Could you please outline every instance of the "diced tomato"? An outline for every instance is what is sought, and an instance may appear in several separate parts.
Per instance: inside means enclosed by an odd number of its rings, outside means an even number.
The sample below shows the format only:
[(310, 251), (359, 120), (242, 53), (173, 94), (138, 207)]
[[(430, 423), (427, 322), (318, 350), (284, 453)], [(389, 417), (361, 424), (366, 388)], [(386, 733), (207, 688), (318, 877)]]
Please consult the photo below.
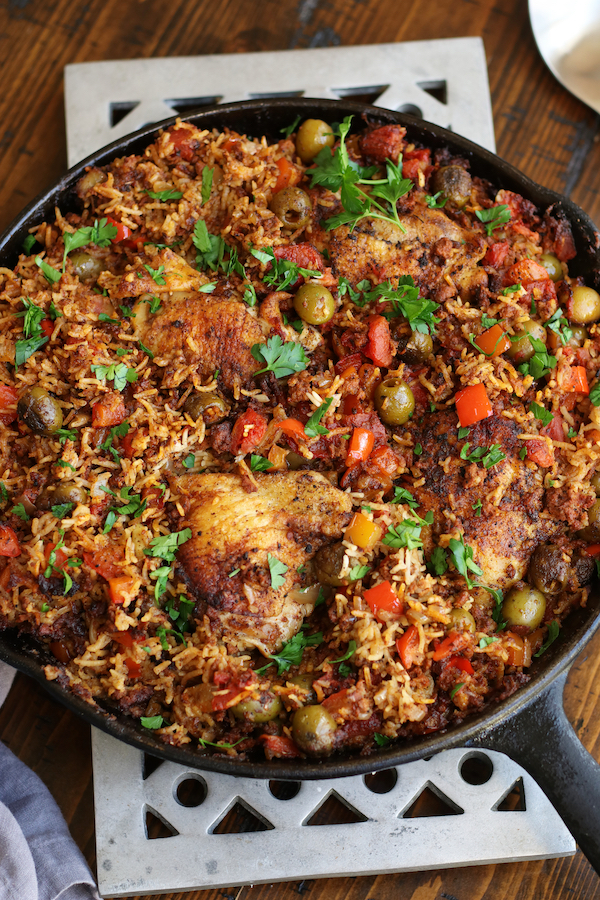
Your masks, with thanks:
[[(68, 557), (63, 549), (59, 548), (55, 553), (55, 557), (54, 566), (59, 569), (63, 568)], [(56, 544), (52, 542), (45, 545), (44, 552), (46, 563), (48, 566), (51, 552), (55, 550)]]
[(124, 436), (120, 438), (120, 446), (123, 452), (127, 459), (132, 459), (134, 455), (133, 440), (136, 430), (130, 430)]
[(408, 670), (412, 666), (415, 661), (416, 655), (419, 645), (419, 633), (416, 625), (410, 625), (401, 637), (396, 640), (396, 645), (403, 667)]
[(176, 127), (169, 131), (169, 140), (173, 145), (177, 154), (184, 160), (189, 161), (193, 159), (195, 151), (199, 145), (197, 138), (187, 127)]
[(17, 536), (13, 529), (9, 526), (4, 524), (0, 524), (0, 556), (9, 557), (17, 557), (21, 555), (21, 550)]
[(119, 644), (123, 647), (127, 649), (133, 648), (133, 642), (134, 644), (132, 632), (128, 630), (126, 631), (118, 631), (111, 634), (111, 639)]
[(540, 429), (540, 435), (547, 436), (556, 441), (565, 441), (565, 436), (563, 426), (563, 419), (560, 413), (554, 413), (552, 421), (547, 425)]
[(123, 605), (127, 595), (131, 592), (134, 582), (132, 578), (125, 575), (120, 576), (108, 579), (110, 600), (115, 605)]
[(125, 658), (125, 664), (128, 670), (129, 678), (139, 678), (141, 675), (141, 667), (140, 663), (130, 658)]
[(398, 616), (402, 614), (404, 610), (404, 605), (393, 589), (390, 581), (384, 581), (365, 591), (364, 597), (374, 615), (379, 618), (378, 613), (382, 610), (387, 613)]
[(360, 145), (363, 155), (372, 159), (377, 162), (383, 163), (389, 158), (396, 164), (402, 148), (406, 131), (404, 127), (397, 125), (385, 125), (364, 134), (360, 140)]
[(212, 711), (221, 711), (229, 708), (237, 703), (239, 698), (243, 695), (246, 690), (246, 688), (235, 683), (225, 691), (214, 696), (212, 700)]
[(286, 187), (296, 185), (301, 178), (301, 171), (285, 157), (281, 157), (275, 164), (279, 170), (279, 174), (273, 190), (277, 193)]
[(474, 674), (474, 670), (472, 665), (469, 660), (462, 656), (452, 656), (448, 661), (447, 665), (451, 666), (460, 670), (468, 674)]
[(18, 394), (16, 389), (8, 385), (0, 384), (0, 421), (7, 426), (17, 419), (17, 411), (16, 406), (18, 398)]
[(164, 486), (155, 485), (142, 488), (142, 499), (147, 500), (149, 506), (153, 506), (159, 509), (164, 508), (164, 500), (165, 490)]
[(510, 348), (511, 342), (499, 324), (496, 324), (488, 329), (476, 338), (475, 342), (480, 349), (489, 357), (497, 357)]
[(40, 322), (40, 326), (44, 334), (47, 338), (51, 337), (54, 330), (54, 324), (51, 319), (45, 318)]
[(414, 181), (419, 181), (419, 175), (420, 171), (424, 176), (431, 165), (431, 151), (426, 148), (415, 149), (404, 152), (403, 157), (402, 173), (404, 178), (408, 178)]
[(463, 646), (465, 642), (464, 636), (455, 632), (451, 632), (448, 636), (435, 647), (433, 655), (433, 660), (438, 661), (443, 660), (453, 652)]
[(276, 259), (284, 259), (292, 262), (302, 268), (310, 270), (322, 272), (324, 268), (323, 258), (317, 249), (310, 243), (305, 242), (281, 247), (274, 247), (273, 250)]
[(262, 414), (252, 409), (247, 409), (236, 421), (232, 431), (231, 442), (232, 452), (235, 456), (240, 453), (245, 454), (257, 447), (267, 431), (267, 418)]
[(230, 152), (240, 145), (240, 139), (232, 136), (229, 136), (221, 145), (221, 149), (226, 150), (224, 151)]
[(488, 249), (482, 261), (483, 265), (498, 269), (502, 266), (510, 248), (508, 242), (503, 241), (501, 242), (493, 243)]
[(363, 351), (365, 355), (371, 359), (378, 366), (390, 367), (393, 356), (389, 324), (383, 316), (377, 315), (373, 315), (368, 317), (368, 342)]
[(458, 392), (455, 397), (456, 410), (461, 427), (468, 427), (492, 415), (493, 411), (484, 385), (480, 383), (475, 385), (469, 386)]
[(121, 222), (107, 215), (107, 222), (117, 228), (117, 234), (111, 240), (112, 243), (117, 243), (130, 237), (132, 233), (129, 227)]
[(585, 549), (586, 554), (590, 556), (596, 556), (600, 554), (600, 543), (595, 543), (597, 544), (592, 544), (588, 545)]
[(342, 375), (348, 368), (354, 368), (357, 372), (363, 360), (361, 353), (353, 353), (353, 354), (340, 358), (335, 365), (335, 371), (337, 375)]
[(398, 459), (389, 446), (381, 446), (374, 450), (370, 456), (370, 462), (374, 463), (384, 472), (389, 475), (393, 475), (397, 471), (399, 464)]
[(531, 259), (523, 259), (508, 268), (504, 276), (504, 282), (507, 286), (520, 283), (527, 282), (544, 281), (549, 280), (549, 275), (546, 269), (540, 264)]
[(91, 552), (87, 551), (82, 552), (83, 558), (86, 565), (107, 580), (114, 578), (121, 574), (122, 570), (121, 566), (117, 564), (117, 559), (120, 559), (120, 550), (112, 545), (107, 545)]
[(275, 757), (280, 758), (290, 758), (301, 757), (301, 753), (292, 739), (286, 736), (262, 734), (258, 737), (264, 744), (265, 755), (269, 760)]
[(360, 400), (358, 394), (349, 394), (344, 397), (342, 404), (342, 412), (344, 416), (350, 416), (359, 413), (362, 409), (362, 405)]
[(92, 411), (92, 426), (96, 428), (109, 427), (115, 426), (120, 424), (127, 418), (127, 413), (124, 401), (122, 395), (117, 392), (110, 392), (102, 396), (98, 402), (94, 404)]
[(283, 433), (291, 437), (296, 438), (306, 439), (306, 435), (304, 430), (304, 426), (298, 419), (292, 418), (287, 418), (277, 423), (279, 428), (283, 431)]
[(342, 689), (323, 700), (321, 705), (329, 712), (332, 713), (338, 712), (344, 708), (349, 706), (348, 695), (348, 689)]
[(589, 394), (589, 388), (585, 366), (571, 366), (568, 381), (563, 382), (563, 387), (565, 391), (581, 393), (587, 395)]
[(527, 441), (527, 458), (538, 465), (543, 468), (548, 468), (552, 466), (554, 462), (554, 456), (553, 451), (546, 440), (534, 438)]
[(346, 459), (346, 466), (350, 467), (359, 463), (367, 460), (373, 448), (375, 440), (374, 434), (370, 430), (362, 428), (354, 428), (349, 444), (348, 453)]

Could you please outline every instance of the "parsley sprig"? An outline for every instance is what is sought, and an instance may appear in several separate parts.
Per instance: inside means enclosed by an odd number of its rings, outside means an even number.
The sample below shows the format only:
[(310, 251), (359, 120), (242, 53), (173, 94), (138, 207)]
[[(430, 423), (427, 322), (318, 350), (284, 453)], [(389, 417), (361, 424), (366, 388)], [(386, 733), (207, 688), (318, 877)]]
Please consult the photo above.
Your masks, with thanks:
[(500, 444), (493, 444), (488, 448), (484, 446), (477, 447), (473, 451), (469, 451), (470, 444), (468, 441), (462, 448), (460, 454), (461, 459), (471, 462), (476, 462), (481, 461), (486, 469), (490, 468), (506, 458), (506, 454), (502, 452)]
[(124, 501), (124, 504), (120, 506), (110, 506), (103, 530), (104, 535), (111, 530), (119, 515), (130, 515), (135, 518), (141, 515), (146, 508), (147, 504), (147, 499), (142, 500), (139, 495), (131, 494), (131, 487), (126, 486), (121, 489), (118, 495), (103, 484), (101, 490), (116, 499)]
[(24, 317), (23, 326), (23, 338), (15, 342), (15, 367), (21, 365), (38, 350), (47, 343), (49, 339), (44, 333), (41, 327), (41, 321), (45, 318), (46, 314), (43, 310), (27, 298), (23, 298), (23, 302), (25, 309), (16, 315)]
[(329, 409), (333, 401), (331, 397), (330, 397), (325, 400), (311, 416), (304, 427), (305, 434), (309, 437), (316, 437), (319, 435), (326, 435), (330, 433), (329, 429), (319, 423)]
[(92, 243), (100, 248), (109, 246), (112, 240), (117, 236), (118, 230), (114, 224), (108, 222), (107, 218), (103, 218), (95, 221), (91, 226), (87, 226), (77, 229), (74, 233), (66, 232), (63, 233), (64, 250), (62, 268), (64, 274), (67, 255), (74, 250)]
[(113, 386), (116, 391), (122, 392), (128, 383), (136, 382), (138, 378), (138, 372), (133, 368), (129, 368), (123, 363), (107, 365), (92, 365), (91, 370), (99, 381), (113, 381)]
[(424, 519), (416, 515), (417, 521), (410, 519), (405, 519), (396, 526), (390, 525), (381, 542), (395, 549), (406, 548), (410, 550), (419, 549), (423, 549), (423, 545), (421, 537), (421, 530), (424, 525), (429, 525), (433, 523), (433, 511), (428, 511)]
[(251, 252), (253, 256), (266, 266), (270, 266), (263, 278), (264, 283), (272, 287), (276, 291), (283, 291), (289, 286), (295, 284), (300, 276), (307, 278), (322, 278), (322, 273), (317, 270), (313, 270), (302, 267), (290, 260), (277, 258), (272, 247), (267, 247), (263, 249), (252, 249)]
[(556, 367), (557, 363), (556, 358), (548, 353), (544, 342), (529, 335), (528, 338), (534, 350), (534, 354), (530, 360), (518, 366), (519, 371), (525, 375), (529, 374), (536, 380), (549, 373)]
[(494, 230), (509, 222), (511, 218), (511, 212), (507, 205), (503, 204), (486, 209), (476, 210), (475, 214), (478, 219), (484, 224), (487, 236), (491, 236)]
[(293, 342), (284, 342), (279, 335), (274, 335), (264, 344), (254, 344), (251, 349), (252, 356), (260, 363), (266, 363), (265, 367), (255, 372), (256, 376), (269, 371), (273, 372), (276, 378), (284, 377), (306, 369), (309, 361), (301, 344)]
[(277, 664), (278, 669), (277, 674), (280, 675), (289, 670), (292, 665), (298, 665), (301, 663), (304, 650), (310, 646), (319, 646), (323, 641), (323, 636), (321, 631), (311, 635), (307, 635), (301, 630), (289, 641), (284, 645), (279, 653), (268, 657), (271, 661), (264, 666), (255, 670), (257, 674), (263, 674), (272, 664)]

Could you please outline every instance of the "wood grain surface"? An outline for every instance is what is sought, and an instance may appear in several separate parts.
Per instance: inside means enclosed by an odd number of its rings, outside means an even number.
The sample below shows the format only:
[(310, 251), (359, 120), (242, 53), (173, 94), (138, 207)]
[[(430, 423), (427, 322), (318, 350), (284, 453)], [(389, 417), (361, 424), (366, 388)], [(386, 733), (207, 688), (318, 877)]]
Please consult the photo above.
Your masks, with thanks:
[[(5, 0), (0, 3), (0, 184), (1, 188), (0, 229), (4, 229), (24, 205), (61, 175), (66, 167), (65, 128), (63, 105), (63, 67), (68, 63), (112, 59), (154, 57), (363, 44), (463, 36), (482, 36), (485, 44), (499, 154), (539, 182), (568, 195), (600, 223), (600, 118), (555, 82), (536, 51), (524, 0), (225, 0), (93, 0), (76, 4), (67, 0)], [(160, 895), (167, 900), (265, 900), (303, 896), (313, 900), (443, 900), (590, 900), (600, 895), (600, 881), (580, 852), (572, 858), (376, 877), (342, 878), (306, 882)], [(53, 793), (90, 865), (94, 866), (93, 802), (89, 728), (54, 702), (35, 684), (19, 674), (0, 715), (0, 738), (43, 779)], [(566, 694), (566, 710), (585, 747), (600, 761), (600, 633), (589, 645), (572, 669)]]

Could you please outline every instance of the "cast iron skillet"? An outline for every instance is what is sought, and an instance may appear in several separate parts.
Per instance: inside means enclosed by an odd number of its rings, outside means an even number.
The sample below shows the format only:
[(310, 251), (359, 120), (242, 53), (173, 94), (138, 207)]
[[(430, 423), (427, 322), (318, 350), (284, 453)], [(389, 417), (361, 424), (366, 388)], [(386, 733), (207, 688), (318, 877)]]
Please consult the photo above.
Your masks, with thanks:
[[(545, 791), (596, 870), (600, 873), (600, 768), (579, 742), (564, 713), (561, 697), (570, 665), (600, 624), (600, 592), (596, 592), (585, 610), (577, 610), (568, 619), (557, 640), (531, 668), (531, 682), (507, 700), (493, 705), (450, 730), (395, 744), (368, 757), (342, 755), (326, 760), (241, 761), (192, 748), (168, 746), (127, 716), (97, 708), (45, 678), (41, 666), (44, 662), (40, 650), (9, 632), (0, 633), (0, 658), (37, 680), (56, 699), (100, 729), (148, 753), (194, 768), (266, 779), (315, 779), (363, 774), (426, 757), (446, 749), (458, 747), (485, 748), (503, 751), (525, 767)], [(519, 192), (543, 209), (552, 205), (566, 215), (573, 228), (578, 254), (570, 267), (571, 273), (585, 275), (586, 283), (600, 289), (600, 235), (589, 217), (571, 201), (536, 184), (497, 156), (448, 131), (406, 115), (352, 102), (302, 99), (276, 99), (234, 103), (203, 111), (186, 118), (200, 127), (227, 127), (254, 137), (280, 138), (280, 129), (290, 124), (297, 115), (340, 122), (345, 115), (354, 114), (357, 126), (362, 127), (361, 117), (383, 124), (396, 122), (407, 126), (409, 137), (432, 148), (445, 146), (470, 161), (472, 173), (488, 179), (497, 186)], [(29, 227), (53, 216), (55, 204), (64, 212), (79, 209), (74, 187), (88, 165), (104, 165), (117, 156), (139, 153), (152, 139), (159, 126), (154, 124), (108, 146), (67, 172), (55, 186), (31, 202), (0, 239), (0, 265), (14, 266)], [(173, 119), (159, 125), (173, 124)]]

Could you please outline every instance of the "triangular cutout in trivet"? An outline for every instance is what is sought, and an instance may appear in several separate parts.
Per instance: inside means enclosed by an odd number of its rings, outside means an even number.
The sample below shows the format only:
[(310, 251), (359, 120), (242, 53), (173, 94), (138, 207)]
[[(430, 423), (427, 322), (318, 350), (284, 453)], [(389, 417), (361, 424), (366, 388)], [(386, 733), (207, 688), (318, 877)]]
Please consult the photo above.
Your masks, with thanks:
[(176, 836), (180, 833), (160, 814), (146, 806), (145, 824), (146, 838), (150, 840), (162, 838), (168, 838)]
[(434, 817), (463, 814), (464, 810), (458, 806), (439, 789), (434, 785), (428, 782), (422, 790), (400, 817), (403, 818), (411, 818)]
[(444, 79), (439, 81), (421, 82), (417, 82), (417, 86), (422, 90), (431, 96), (439, 102), (447, 105), (447, 83)]
[(142, 775), (144, 781), (157, 770), (165, 761), (165, 760), (143, 753), (143, 762)]
[(164, 100), (174, 111), (182, 115), (186, 115), (191, 112), (202, 107), (216, 105), (222, 101), (222, 95), (170, 99)]
[(350, 824), (359, 823), (368, 821), (368, 817), (364, 815), (358, 810), (341, 797), (333, 790), (302, 825), (308, 826)]
[(497, 811), (526, 811), (525, 789), (522, 776), (515, 781), (511, 787), (492, 808)]
[(390, 86), (388, 83), (381, 85), (377, 85), (349, 88), (332, 88), (332, 91), (340, 98), (350, 98), (354, 101), (369, 104), (374, 104), (377, 100)]
[(274, 825), (244, 802), (241, 798), (237, 798), (233, 806), (217, 821), (216, 825), (212, 826), (208, 829), (209, 833), (217, 835), (222, 834), (234, 834), (241, 833), (260, 832), (274, 829)]
[(137, 100), (138, 101), (120, 102), (112, 102), (109, 106), (109, 116), (110, 126), (113, 127), (126, 117), (129, 113), (139, 106), (141, 101)]

